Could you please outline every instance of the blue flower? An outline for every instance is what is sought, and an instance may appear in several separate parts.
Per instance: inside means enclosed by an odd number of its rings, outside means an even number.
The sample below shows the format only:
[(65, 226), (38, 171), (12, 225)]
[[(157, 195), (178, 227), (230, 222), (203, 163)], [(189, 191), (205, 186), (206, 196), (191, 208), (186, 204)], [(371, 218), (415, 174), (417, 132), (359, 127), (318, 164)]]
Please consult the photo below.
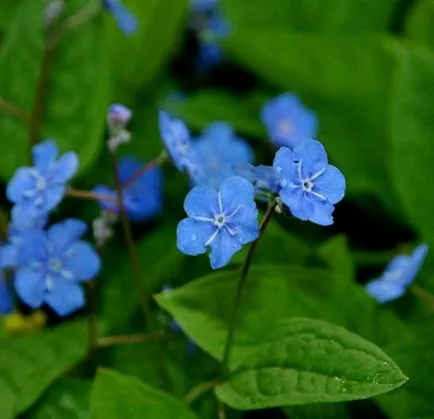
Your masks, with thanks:
[(317, 119), (315, 114), (310, 110), (304, 107), (297, 96), (295, 94), (287, 93), (279, 96), (267, 102), (262, 109), (261, 114), (262, 123), (266, 126), (271, 141), (277, 146), (286, 146), (291, 148), (295, 146), (303, 140), (315, 138), (317, 133)]
[(253, 151), (247, 142), (242, 139), (235, 136), (231, 126), (223, 122), (215, 122), (208, 127), (200, 138), (194, 142), (194, 147), (201, 163), (201, 167), (204, 178), (195, 183), (200, 184), (207, 184), (216, 188), (227, 178), (235, 175), (234, 166), (238, 166), (247, 163), (251, 163), (254, 159)]
[(334, 205), (344, 197), (345, 191), (345, 178), (337, 167), (328, 164), (327, 154), (322, 144), (314, 140), (306, 140), (291, 150), (285, 147), (280, 148), (276, 154), (273, 165), (279, 181), (280, 189), (279, 193), (282, 201), (289, 209), (292, 215), (303, 220), (307, 220), (320, 225), (329, 225), (333, 223), (333, 217)]
[(411, 255), (397, 255), (389, 264), (381, 277), (373, 280), (366, 284), (366, 291), (379, 302), (383, 304), (401, 297), (414, 280), (419, 272), (428, 252), (428, 246), (424, 244), (417, 246)]
[(100, 269), (100, 258), (90, 245), (80, 239), (86, 230), (86, 225), (79, 220), (69, 219), (50, 227), (47, 232), (37, 232), (23, 236), (18, 259), (18, 266), (15, 276), (14, 284), (18, 295), (26, 304), (33, 308), (40, 307), (44, 302), (51, 306), (58, 315), (65, 316), (84, 306), (85, 300), (84, 292), (80, 285), (81, 282), (90, 280), (96, 276)]
[(34, 167), (29, 167), (19, 168), (9, 182), (7, 188), (7, 196), (9, 200), (19, 206), (22, 206), (24, 210), (33, 213), (46, 214), (58, 205), (65, 193), (67, 181), (74, 175), (78, 167), (78, 158), (75, 152), (67, 152), (57, 159), (58, 151), (55, 141), (47, 140), (33, 147), (33, 153)]
[(27, 210), (20, 206), (14, 206), (11, 212), (11, 222), (8, 227), (8, 242), (0, 248), (0, 268), (5, 267), (15, 267), (17, 263), (17, 259), (22, 241), (25, 235), (39, 231), (42, 231), (46, 224), (48, 218), (46, 214), (30, 214)]
[(121, 4), (119, 0), (103, 0), (103, 4), (106, 9), (112, 14), (117, 24), (122, 31), (127, 35), (131, 35), (136, 31), (138, 26), (138, 22), (136, 18), (125, 6)]
[(164, 144), (165, 148), (172, 160), (178, 170), (183, 171), (187, 169), (191, 166), (195, 166), (198, 164), (196, 155), (192, 148), (190, 133), (184, 122), (179, 119), (171, 118), (169, 114), (164, 111), (160, 111), (159, 118), (159, 124), (160, 134)]
[[(134, 221), (144, 221), (158, 214), (162, 209), (162, 173), (160, 167), (154, 167), (145, 172), (129, 186), (124, 189), (122, 194), (124, 206), (127, 214), (130, 219)], [(126, 183), (134, 173), (136, 173), (144, 164), (131, 157), (122, 157), (119, 161), (119, 179), (121, 183)], [(93, 192), (109, 195), (113, 197), (113, 202), (107, 201), (98, 201), (104, 210), (117, 213), (119, 210), (116, 201), (117, 196), (116, 191), (104, 185), (98, 185), (93, 190)]]
[(0, 270), (0, 314), (9, 314), (14, 311), (14, 303), (7, 282), (4, 272)]
[(241, 249), (242, 245), (253, 241), (259, 236), (259, 228), (257, 219), (258, 213), (254, 199), (254, 188), (252, 184), (243, 178), (235, 176), (227, 179), (221, 184), (218, 191), (210, 186), (196, 186), (187, 194), (184, 204), (184, 208), (188, 216), (178, 224), (177, 233), (177, 247), (183, 253), (194, 256), (205, 253), (211, 247), (210, 259), (212, 268), (217, 269), (226, 265), (235, 253)]
[(259, 195), (266, 195), (269, 199), (269, 196), (279, 191), (280, 187), (276, 172), (272, 166), (258, 165), (260, 166), (254, 166), (248, 163), (238, 166), (234, 166), (234, 170), (236, 174), (245, 178), (255, 186), (256, 194)]

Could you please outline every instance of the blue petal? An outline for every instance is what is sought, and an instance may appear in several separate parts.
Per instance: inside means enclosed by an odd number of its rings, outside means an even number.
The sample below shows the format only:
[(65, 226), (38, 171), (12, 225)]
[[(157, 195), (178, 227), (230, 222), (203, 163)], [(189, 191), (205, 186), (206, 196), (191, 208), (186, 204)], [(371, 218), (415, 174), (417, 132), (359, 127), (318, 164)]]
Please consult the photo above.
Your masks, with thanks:
[(326, 171), (319, 177), (314, 181), (314, 191), (318, 192), (324, 196), (333, 204), (334, 204), (342, 200), (345, 194), (346, 183), (345, 178), (341, 171), (334, 166), (328, 165)]
[(69, 248), (86, 232), (87, 228), (85, 223), (79, 220), (73, 219), (67, 219), (50, 227), (47, 233), (50, 246), (54, 252), (60, 253), (70, 249)]
[(56, 279), (50, 292), (46, 295), (45, 300), (48, 305), (60, 316), (66, 316), (81, 308), (85, 305), (85, 299), (83, 291), (79, 284), (73, 281), (61, 279)]
[(53, 164), (57, 157), (58, 153), (58, 149), (56, 143), (52, 140), (46, 140), (34, 146), (32, 150), (33, 156), (34, 165), (38, 170), (41, 173), (45, 174), (51, 165)]
[(214, 240), (212, 241), (211, 246), (210, 260), (212, 269), (218, 269), (228, 264), (230, 260), (235, 253), (241, 249), (242, 245), (238, 242), (236, 238), (231, 236), (225, 229), (221, 229)]
[(332, 215), (334, 211), (333, 205), (328, 202), (317, 199), (313, 196), (312, 201), (314, 204), (314, 208), (313, 213), (308, 220), (319, 225), (326, 226), (332, 225), (334, 220)]
[(68, 181), (76, 172), (78, 168), (79, 163), (77, 154), (74, 152), (67, 152), (62, 155), (55, 164), (53, 164), (49, 170), (48, 177), (50, 181), (54, 181), (64, 183)]
[(45, 266), (49, 256), (48, 249), (48, 245), (47, 238), (45, 233), (41, 231), (36, 231), (29, 233), (21, 235), (21, 241), (19, 246), (19, 250), (17, 258), (17, 262), (19, 266), (23, 266), (33, 264), (34, 262), (38, 262)]
[(415, 279), (420, 270), (428, 252), (428, 246), (424, 244), (416, 247), (410, 257), (410, 261), (408, 269), (404, 278), (404, 285), (407, 286), (411, 284)]
[(179, 222), (177, 229), (177, 248), (183, 253), (188, 255), (195, 256), (206, 252), (206, 242), (212, 237), (217, 228), (210, 223), (197, 221), (187, 218)]
[(13, 267), (17, 267), (18, 262), (18, 258), (19, 246), (14, 244), (11, 244), (0, 247), (0, 269)]
[(7, 314), (11, 313), (14, 309), (14, 303), (8, 285), (6, 278), (4, 276), (3, 272), (0, 271), (0, 314)]
[(85, 242), (81, 241), (76, 241), (67, 251), (63, 256), (64, 268), (71, 271), (75, 280), (82, 281), (86, 281), (94, 278), (99, 273), (101, 266), (101, 262), (99, 256), (92, 246)]
[(279, 188), (279, 184), (275, 170), (272, 166), (258, 165), (260, 166), (254, 166), (248, 163), (240, 165), (234, 167), (234, 172), (238, 175), (245, 178), (254, 185), (256, 189), (256, 193), (260, 193), (266, 191), (277, 192)]
[(196, 186), (188, 193), (185, 199), (184, 204), (184, 208), (188, 216), (193, 217), (197, 217), (212, 218), (219, 213), (218, 199), (216, 190), (208, 186)]
[(236, 236), (235, 236), (239, 243), (246, 244), (255, 240), (259, 237), (258, 210), (254, 204), (249, 207), (244, 207), (229, 221), (228, 226), (232, 231), (236, 232)]
[(119, 4), (113, 9), (113, 13), (118, 25), (123, 32), (127, 35), (132, 35), (137, 30), (138, 26), (138, 21), (134, 15), (127, 9), (123, 5)]
[(245, 179), (239, 176), (234, 176), (226, 179), (221, 185), (219, 191), (225, 214), (229, 215), (235, 211), (241, 206), (250, 207), (254, 204), (254, 199), (255, 191), (253, 185)]
[(367, 293), (373, 297), (381, 303), (385, 303), (396, 299), (400, 297), (404, 294), (406, 290), (403, 286), (398, 283), (381, 279), (376, 279), (366, 284), (366, 289)]
[[(45, 226), (48, 220), (47, 214), (42, 214), (34, 210), (34, 208), (27, 208), (27, 206), (15, 205), (12, 209), (11, 213), (12, 223), (10, 227), (14, 233), (21, 232), (43, 229)], [(11, 234), (11, 230), (9, 233)]]
[(10, 180), (7, 186), (7, 197), (11, 202), (15, 203), (19, 203), (25, 199), (23, 195), (26, 191), (36, 188), (35, 179), (32, 175), (32, 169), (28, 168), (20, 168), (15, 171), (13, 176)]
[(122, 183), (126, 182), (135, 172), (141, 168), (145, 164), (140, 162), (132, 156), (123, 156), (119, 159), (118, 166), (119, 178)]
[(26, 304), (33, 308), (37, 308), (41, 306), (44, 300), (46, 287), (44, 272), (41, 270), (35, 270), (27, 268), (20, 268), (16, 273), (14, 283), (15, 288), (18, 295)]
[(273, 167), (280, 185), (289, 185), (293, 183), (299, 184), (299, 178), (297, 170), (297, 165), (294, 161), (294, 154), (289, 148), (285, 147), (281, 147), (276, 153), (273, 163)]
[(56, 207), (62, 200), (64, 196), (67, 188), (63, 185), (58, 184), (54, 184), (49, 186), (44, 193), (44, 198), (43, 202), (41, 206), (38, 206), (35, 202), (34, 204), (36, 209), (39, 210), (41, 214), (46, 213), (50, 211)]
[(328, 163), (327, 154), (323, 145), (319, 142), (315, 140), (307, 140), (302, 142), (293, 149), (293, 160), (302, 162), (302, 174), (304, 179), (313, 177), (319, 173), (326, 170)]
[[(112, 196), (115, 200), (117, 198), (117, 194), (115, 190), (104, 185), (98, 185), (92, 189), (93, 194), (94, 193)], [(101, 200), (98, 201), (101, 207), (105, 210), (116, 212), (118, 212), (118, 206), (115, 201)]]
[(283, 188), (280, 192), (280, 196), (282, 201), (288, 208), (293, 216), (305, 221), (311, 219), (315, 211), (315, 204), (310, 196), (306, 195), (301, 188), (290, 188)]

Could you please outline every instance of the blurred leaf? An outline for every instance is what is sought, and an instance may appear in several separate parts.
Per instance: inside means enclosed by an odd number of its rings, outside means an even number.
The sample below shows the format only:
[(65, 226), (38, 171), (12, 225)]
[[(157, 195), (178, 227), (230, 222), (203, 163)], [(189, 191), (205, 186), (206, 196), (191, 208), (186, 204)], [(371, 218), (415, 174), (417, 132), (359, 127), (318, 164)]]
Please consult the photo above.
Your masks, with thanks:
[[(0, 49), (0, 95), (2, 99), (21, 109), (25, 112), (30, 113), (33, 105), (36, 86), (42, 61), (44, 47), (43, 28), (43, 14), (46, 2), (42, 0), (24, 0), (18, 5)], [(25, 163), (28, 155), (28, 131), (25, 123), (4, 113), (0, 109), (0, 134), (4, 140), (0, 142), (0, 153), (2, 157), (2, 163), (0, 167), (0, 176), (4, 178), (10, 177), (16, 167)]]
[(116, 372), (107, 370), (100, 370), (97, 375), (92, 392), (91, 403), (91, 419), (122, 419), (126, 418), (131, 419), (155, 418), (162, 419), (196, 419), (195, 414), (179, 400), (174, 398), (168, 394), (154, 388), (133, 377), (126, 376)]
[(215, 392), (223, 402), (236, 409), (248, 410), (282, 406), (363, 399), (388, 392), (402, 385), (407, 379), (392, 360), (375, 345), (340, 327), (318, 320), (295, 318), (282, 321), (243, 359), (235, 367), (228, 379), (216, 387)]
[[(129, 37), (122, 33), (116, 26), (111, 17), (109, 29), (110, 33), (112, 57), (112, 64), (117, 88), (116, 93), (121, 96), (115, 99), (130, 102), (130, 97), (136, 90), (149, 85), (152, 80), (164, 66), (177, 46), (185, 20), (188, 7), (188, 0), (126, 0), (122, 3), (132, 11), (138, 20), (139, 24), (137, 32)], [(119, 59), (126, 55), (126, 59)]]
[(46, 395), (44, 399), (25, 419), (89, 419), (89, 410), (91, 385), (90, 381), (78, 379), (62, 379), (52, 385)]
[(298, 34), (273, 28), (249, 30), (243, 28), (226, 41), (227, 50), (238, 61), (280, 89), (297, 93), (307, 105), (318, 113), (320, 130), (319, 138), (323, 141), (333, 161), (346, 175), (350, 193), (370, 192), (376, 194), (397, 211), (396, 205), (389, 204), (394, 202), (394, 193), (389, 176), (388, 166), (389, 134), (388, 124), (391, 83), (398, 61), (395, 45), (390, 39), (364, 36), (342, 36), (307, 34)]
[(434, 0), (421, 0), (414, 3), (414, 6), (407, 19), (406, 26), (406, 34), (408, 38), (415, 41), (428, 46), (434, 47)]
[(407, 51), (402, 71), (398, 74), (391, 115), (391, 131), (393, 143), (393, 149), (391, 165), (395, 185), (404, 210), (411, 224), (415, 226), (423, 239), (430, 245), (434, 245), (434, 219), (431, 214), (434, 207), (434, 195), (430, 193), (431, 184), (430, 180), (434, 175), (434, 170), (432, 164), (434, 157), (434, 121), (430, 109), (434, 100), (434, 54), (422, 48)]
[(395, 0), (305, 0), (301, 1), (293, 0), (222, 0), (223, 6), (227, 17), (231, 24), (236, 29), (240, 26), (281, 26), (296, 31), (319, 32), (349, 32), (349, 33), (385, 30), (393, 10)]
[[(185, 257), (176, 248), (176, 227), (169, 224), (166, 228), (158, 229), (148, 235), (137, 245), (143, 276), (143, 282), (148, 292), (157, 292), (176, 275)], [(110, 273), (110, 279), (104, 286), (102, 297), (102, 315), (110, 330), (124, 331), (125, 324), (139, 307), (139, 301), (133, 284), (131, 267), (126, 254), (122, 254), (117, 262), (118, 268)]]
[[(266, 265), (252, 268), (245, 286), (235, 338), (235, 343), (232, 359), (233, 363), (247, 354), (272, 326), (284, 318), (291, 316), (316, 316), (339, 322), (346, 322), (330, 301), (330, 292), (328, 286), (330, 278), (327, 271), (288, 265)], [(199, 346), (218, 360), (222, 359), (223, 349), (227, 334), (228, 323), (239, 276), (239, 270), (214, 273), (189, 283), (171, 292), (164, 292), (155, 297), (162, 308), (168, 311), (181, 326), (184, 332), (194, 340)]]
[(0, 16), (0, 31), (1, 31), (8, 27), (10, 23), (14, 18), (14, 12), (16, 11), (17, 7), (22, 0), (2, 0)]
[[(15, 413), (22, 412), (31, 406), (42, 394), (53, 381), (82, 359), (85, 355), (87, 350), (85, 322), (72, 322), (41, 333), (36, 333), (18, 337), (1, 337), (0, 342), (2, 354), (0, 361), (0, 389), (7, 388), (6, 392), (0, 391), (0, 406), (7, 406), (13, 404)], [(2, 415), (2, 419), (9, 419)]]
[[(51, 80), (48, 92), (42, 127), (43, 137), (54, 137), (62, 150), (74, 150), (80, 156), (80, 168), (82, 173), (95, 162), (104, 142), (103, 136), (106, 123), (106, 114), (109, 103), (109, 70), (108, 49), (101, 16), (66, 35), (56, 50), (50, 72)], [(72, 15), (87, 3), (83, 0), (69, 0), (67, 4), (66, 15)]]

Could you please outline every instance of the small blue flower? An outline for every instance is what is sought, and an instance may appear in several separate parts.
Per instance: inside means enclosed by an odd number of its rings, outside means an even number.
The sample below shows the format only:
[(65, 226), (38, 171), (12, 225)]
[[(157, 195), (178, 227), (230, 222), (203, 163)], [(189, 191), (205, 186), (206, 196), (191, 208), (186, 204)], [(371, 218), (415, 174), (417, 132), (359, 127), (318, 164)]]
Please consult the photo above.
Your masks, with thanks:
[(159, 118), (159, 124), (160, 134), (166, 149), (177, 169), (181, 171), (185, 170), (190, 166), (197, 166), (197, 158), (192, 148), (190, 133), (184, 122), (179, 119), (171, 118), (169, 114), (164, 111), (160, 111)]
[(23, 238), (27, 234), (43, 230), (47, 222), (48, 218), (46, 214), (32, 214), (20, 206), (14, 206), (11, 212), (11, 222), (8, 227), (8, 242), (0, 248), (0, 268), (7, 267), (15, 267), (17, 263), (17, 259)]
[(107, 115), (107, 121), (111, 127), (124, 127), (130, 120), (132, 116), (131, 110), (125, 106), (121, 104), (112, 104), (109, 108)]
[(78, 158), (75, 152), (67, 152), (57, 159), (58, 151), (55, 141), (47, 140), (34, 146), (33, 153), (34, 167), (29, 167), (19, 168), (9, 182), (7, 188), (7, 197), (12, 202), (33, 214), (36, 213), (43, 214), (47, 213), (57, 206), (64, 196), (66, 189), (66, 184), (75, 173), (78, 167)]
[(211, 247), (210, 259), (212, 268), (217, 269), (226, 265), (235, 253), (241, 249), (242, 245), (253, 241), (259, 236), (259, 229), (257, 217), (258, 213), (254, 199), (254, 187), (249, 181), (237, 176), (226, 179), (221, 185), (218, 191), (208, 186), (196, 186), (187, 194), (184, 204), (184, 208), (188, 216), (178, 224), (177, 233), (177, 247), (183, 253), (194, 256), (205, 253)]
[(103, 0), (103, 4), (107, 11), (111, 13), (120, 29), (127, 35), (131, 35), (136, 31), (138, 26), (138, 22), (136, 18), (125, 6), (121, 4), (119, 0)]
[(335, 166), (329, 165), (326, 151), (320, 142), (313, 140), (307, 140), (302, 142), (292, 150), (285, 147), (280, 148), (276, 154), (273, 164), (280, 186), (279, 194), (282, 201), (289, 209), (292, 215), (303, 220), (307, 220), (320, 225), (331, 225), (333, 221), (334, 204), (343, 199), (345, 192), (345, 177)]
[[(145, 172), (129, 186), (123, 190), (123, 201), (128, 217), (134, 221), (143, 221), (153, 217), (162, 210), (162, 173), (160, 167), (154, 167)], [(144, 165), (132, 157), (124, 156), (119, 161), (119, 179), (121, 183), (125, 183), (135, 173)], [(113, 197), (113, 202), (105, 201), (98, 201), (104, 210), (117, 213), (119, 210), (115, 200), (117, 197), (116, 191), (104, 185), (98, 185), (93, 190), (93, 192), (109, 195)]]
[(254, 158), (253, 151), (247, 142), (240, 138), (236, 137), (231, 126), (223, 122), (215, 122), (208, 127), (200, 138), (193, 143), (201, 164), (201, 168), (203, 173), (203, 178), (196, 184), (207, 184), (216, 188), (227, 178), (235, 175), (233, 167), (253, 162)]
[(381, 277), (373, 280), (366, 284), (366, 291), (379, 302), (383, 304), (401, 297), (414, 280), (419, 272), (428, 252), (428, 246), (424, 244), (416, 247), (411, 255), (397, 255), (389, 264)]
[(9, 314), (14, 311), (14, 307), (15, 308), (12, 296), (10, 292), (4, 272), (0, 270), (0, 315)]
[(262, 123), (266, 126), (271, 141), (277, 146), (285, 146), (291, 148), (295, 146), (303, 140), (315, 138), (317, 133), (317, 119), (315, 114), (304, 106), (295, 94), (287, 93), (279, 96), (267, 102), (262, 109), (261, 114)]
[(272, 195), (280, 190), (279, 183), (276, 172), (272, 166), (258, 165), (260, 166), (254, 166), (248, 163), (238, 166), (234, 166), (234, 170), (236, 174), (245, 178), (255, 186), (257, 196), (258, 195)]
[(40, 307), (44, 302), (51, 306), (58, 315), (65, 316), (84, 306), (85, 300), (84, 292), (79, 283), (95, 278), (100, 269), (100, 259), (94, 249), (87, 243), (79, 240), (86, 230), (86, 225), (78, 220), (68, 219), (49, 228), (48, 232), (38, 232), (23, 236), (18, 259), (18, 266), (15, 277), (14, 283), (18, 296), (28, 305), (33, 308)]

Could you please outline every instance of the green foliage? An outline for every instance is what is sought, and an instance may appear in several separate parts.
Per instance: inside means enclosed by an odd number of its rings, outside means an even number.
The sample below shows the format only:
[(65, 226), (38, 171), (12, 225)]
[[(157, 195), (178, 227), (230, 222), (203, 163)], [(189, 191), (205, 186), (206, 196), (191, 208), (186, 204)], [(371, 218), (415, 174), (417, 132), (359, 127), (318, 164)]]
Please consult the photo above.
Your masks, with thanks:
[(335, 402), (366, 398), (390, 391), (402, 385), (407, 379), (392, 360), (373, 344), (337, 326), (317, 320), (295, 318), (281, 322), (266, 335), (247, 356), (235, 365), (228, 379), (215, 388), (217, 396), (227, 404), (238, 409), (247, 410), (279, 406), (328, 402)]
[(193, 419), (197, 416), (177, 399), (146, 384), (135, 378), (123, 375), (114, 371), (104, 370), (100, 370), (97, 375), (92, 392), (91, 403), (91, 419), (120, 419), (124, 418), (135, 419), (141, 419), (145, 417), (157, 417), (163, 419), (172, 419), (175, 417), (181, 419)]
[(86, 351), (86, 337), (85, 324), (81, 322), (75, 322), (56, 327), (50, 331), (19, 337), (1, 337), (0, 342), (2, 350), (2, 355), (0, 359), (0, 385), (2, 390), (0, 394), (0, 405), (5, 407), (5, 412), (1, 415), (6, 419), (13, 418), (15, 413), (20, 413), (30, 407), (52, 382), (84, 358)]
[(421, 0), (416, 2), (408, 18), (406, 26), (406, 33), (408, 37), (414, 41), (434, 48), (434, 0)]

